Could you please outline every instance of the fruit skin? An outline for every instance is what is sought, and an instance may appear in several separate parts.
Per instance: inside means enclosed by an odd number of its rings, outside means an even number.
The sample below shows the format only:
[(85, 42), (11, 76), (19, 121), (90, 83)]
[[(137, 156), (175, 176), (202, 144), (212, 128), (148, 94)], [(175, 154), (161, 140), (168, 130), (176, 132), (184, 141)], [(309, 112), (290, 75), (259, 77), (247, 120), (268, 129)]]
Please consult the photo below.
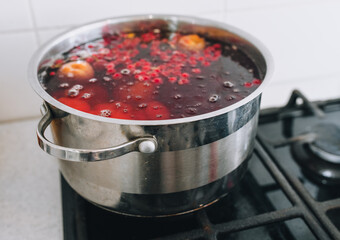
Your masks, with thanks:
[(79, 61), (74, 61), (63, 64), (58, 71), (58, 78), (63, 80), (76, 81), (86, 81), (94, 77), (94, 71), (91, 65), (87, 62), (78, 60)]
[(205, 43), (204, 39), (195, 34), (189, 34), (191, 35), (186, 35), (181, 37), (178, 42), (179, 46), (185, 49), (193, 51), (197, 51), (201, 50), (205, 47)]
[(137, 81), (131, 86), (124, 86), (120, 89), (116, 89), (114, 93), (114, 96), (118, 96), (117, 99), (127, 100), (133, 102), (137, 101), (138, 104), (140, 100), (141, 101), (149, 100), (153, 97), (153, 93), (155, 89), (155, 85), (148, 82), (141, 81)]
[(152, 102), (147, 103), (147, 107), (145, 109), (145, 113), (148, 120), (160, 120), (169, 119), (170, 117), (170, 113), (167, 107), (165, 106), (161, 103), (156, 101), (152, 101)]
[(63, 97), (61, 98), (59, 98), (58, 101), (72, 108), (76, 109), (80, 111), (86, 112), (90, 112), (91, 108), (89, 104), (85, 100), (77, 98)]

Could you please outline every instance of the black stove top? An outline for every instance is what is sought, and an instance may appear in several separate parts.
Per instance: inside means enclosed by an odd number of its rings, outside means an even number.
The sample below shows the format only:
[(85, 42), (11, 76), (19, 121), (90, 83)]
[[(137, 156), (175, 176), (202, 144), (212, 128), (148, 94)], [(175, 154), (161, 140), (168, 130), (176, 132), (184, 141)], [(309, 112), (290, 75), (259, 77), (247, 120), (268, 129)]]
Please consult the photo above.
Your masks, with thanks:
[[(86, 201), (71, 189), (62, 177), (62, 193), (64, 236), (64, 240), (121, 239), (171, 239), (175, 240), (186, 239), (206, 240), (229, 239), (245, 240), (252, 239), (300, 239), (340, 239), (340, 163), (329, 160), (327, 154), (331, 153), (333, 158), (338, 149), (337, 140), (337, 128), (340, 124), (340, 99), (316, 102), (309, 102), (299, 91), (294, 91), (287, 105), (281, 108), (266, 109), (261, 111), (258, 132), (254, 152), (249, 166), (249, 170), (243, 179), (230, 194), (209, 207), (187, 215), (165, 218), (137, 218), (124, 216), (106, 211)], [(326, 139), (330, 144), (323, 142), (325, 134), (319, 130), (320, 124), (335, 127), (326, 129), (331, 137)], [(321, 149), (322, 154), (314, 153)]]

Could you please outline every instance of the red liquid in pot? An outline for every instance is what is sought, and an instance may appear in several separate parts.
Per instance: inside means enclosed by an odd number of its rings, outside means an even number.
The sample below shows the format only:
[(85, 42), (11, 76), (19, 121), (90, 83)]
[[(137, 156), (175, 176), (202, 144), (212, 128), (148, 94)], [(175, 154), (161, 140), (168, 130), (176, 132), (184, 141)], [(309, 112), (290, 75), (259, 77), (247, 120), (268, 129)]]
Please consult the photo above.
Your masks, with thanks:
[(78, 46), (66, 53), (59, 59), (55, 60), (53, 65), (39, 72), (44, 76), (43, 83), (47, 92), (62, 103), (78, 110), (105, 117), (123, 119), (146, 120), (157, 120), (181, 118), (202, 114), (221, 109), (239, 101), (255, 90), (261, 83), (256, 65), (247, 55), (232, 44), (217, 41), (193, 34), (187, 34), (163, 32), (156, 28), (154, 31), (145, 33), (129, 33), (117, 35), (106, 35), (101, 39)]

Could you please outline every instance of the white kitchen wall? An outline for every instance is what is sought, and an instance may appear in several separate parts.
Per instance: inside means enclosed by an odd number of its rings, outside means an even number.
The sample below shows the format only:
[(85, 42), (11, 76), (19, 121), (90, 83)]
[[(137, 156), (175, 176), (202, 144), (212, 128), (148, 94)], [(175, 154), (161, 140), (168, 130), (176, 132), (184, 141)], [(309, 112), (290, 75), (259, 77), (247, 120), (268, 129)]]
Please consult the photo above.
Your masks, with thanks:
[(340, 51), (340, 1), (322, 0), (279, 0), (275, 1), (265, 0), (188, 0), (184, 1), (176, 0), (166, 1), (146, 0), (142, 1), (134, 0), (117, 1), (107, 0), (61, 0), (57, 1), (43, 0), (12, 0), (2, 4), (0, 12), (0, 122), (35, 117), (39, 115), (40, 99), (29, 86), (26, 75), (28, 62), (34, 51), (42, 44), (62, 32), (76, 25), (103, 18), (124, 15), (151, 13), (160, 13), (190, 15), (222, 21), (236, 26), (250, 33), (262, 41), (272, 53), (275, 63), (275, 72), (270, 85), (264, 90), (262, 107), (282, 105), (286, 102), (292, 89), (298, 88), (310, 98), (315, 100), (340, 97), (340, 70), (338, 58)]

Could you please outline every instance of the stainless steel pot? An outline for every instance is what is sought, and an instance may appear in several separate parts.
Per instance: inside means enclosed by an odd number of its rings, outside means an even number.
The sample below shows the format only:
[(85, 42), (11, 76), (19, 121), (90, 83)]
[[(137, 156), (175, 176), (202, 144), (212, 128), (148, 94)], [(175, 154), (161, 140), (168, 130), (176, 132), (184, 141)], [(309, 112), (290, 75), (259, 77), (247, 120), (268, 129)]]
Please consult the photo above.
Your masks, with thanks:
[[(60, 170), (67, 181), (80, 195), (92, 202), (108, 210), (136, 216), (168, 216), (193, 211), (208, 205), (225, 195), (239, 181), (247, 167), (247, 160), (252, 152), (257, 125), (261, 93), (272, 72), (272, 61), (267, 51), (257, 40), (245, 33), (229, 25), (191, 17), (158, 15), (146, 15), (109, 19), (85, 25), (65, 33), (42, 47), (32, 58), (29, 68), (29, 80), (33, 88), (44, 100), (43, 117), (39, 123), (37, 133), (39, 146), (48, 153), (59, 158)], [(250, 56), (259, 68), (263, 81), (259, 88), (243, 100), (223, 109), (205, 114), (187, 118), (155, 121), (124, 120), (104, 118), (78, 111), (60, 103), (44, 91), (38, 72), (55, 59), (57, 55), (85, 42), (101, 37), (102, 31), (133, 31), (141, 27), (147, 28), (167, 28), (171, 30), (187, 31), (208, 34), (216, 38), (229, 39)], [(54, 143), (44, 137), (45, 130), (50, 124)]]

